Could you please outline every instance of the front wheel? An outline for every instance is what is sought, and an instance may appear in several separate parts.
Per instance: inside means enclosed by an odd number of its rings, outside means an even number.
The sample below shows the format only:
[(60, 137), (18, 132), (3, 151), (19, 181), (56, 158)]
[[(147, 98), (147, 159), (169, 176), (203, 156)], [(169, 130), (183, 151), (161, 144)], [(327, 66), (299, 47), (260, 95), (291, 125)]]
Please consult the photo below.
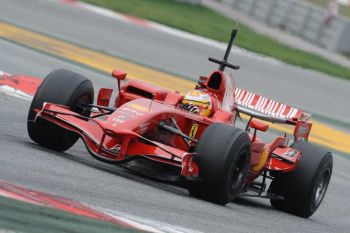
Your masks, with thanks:
[(331, 153), (318, 146), (302, 141), (296, 141), (291, 147), (302, 152), (300, 160), (295, 171), (284, 174), (278, 174), (272, 182), (270, 188), (271, 192), (277, 195), (283, 196), (284, 200), (279, 200), (271, 199), (270, 201), (272, 206), (277, 209), (302, 217), (307, 218), (311, 216), (319, 207), (325, 195), (331, 178), (333, 165), (333, 158)]
[(245, 132), (240, 129), (218, 123), (216, 123), (209, 126), (202, 135), (195, 150), (198, 156), (195, 160), (199, 166), (199, 177), (203, 180), (190, 183), (188, 187), (190, 195), (218, 204), (225, 205), (239, 195), (244, 185), (247, 175), (250, 161), (251, 145), (249, 137)]
[[(35, 122), (34, 121), (36, 114), (35, 109), (41, 109), (44, 102), (48, 102), (68, 106), (71, 110), (80, 114), (83, 114), (83, 110), (80, 106), (82, 103), (89, 104), (93, 103), (94, 93), (93, 87), (91, 81), (80, 75), (70, 71), (62, 69), (58, 69), (48, 74), (39, 87), (34, 97), (30, 106), (27, 121), (27, 128), (29, 136), (33, 141), (47, 148), (58, 151), (64, 151), (70, 148), (78, 139), (78, 135), (60, 127), (50, 122), (39, 119)], [(86, 115), (90, 114), (85, 112)]]

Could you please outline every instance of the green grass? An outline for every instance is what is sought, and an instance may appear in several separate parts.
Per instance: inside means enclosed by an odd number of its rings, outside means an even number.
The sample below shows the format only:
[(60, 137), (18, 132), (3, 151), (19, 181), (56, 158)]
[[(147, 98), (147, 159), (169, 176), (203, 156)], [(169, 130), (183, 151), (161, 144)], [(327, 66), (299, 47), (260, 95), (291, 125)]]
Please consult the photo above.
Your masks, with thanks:
[[(185, 4), (169, 0), (84, 0), (83, 1), (124, 13), (144, 18), (187, 31), (196, 34), (213, 39), (218, 41), (227, 42), (234, 23), (229, 18), (203, 6)], [(302, 67), (317, 70), (335, 76), (350, 80), (350, 69), (343, 67), (317, 55), (289, 47), (278, 42), (270, 37), (259, 34), (242, 24), (241, 23), (239, 34), (236, 43), (239, 47), (278, 59), (290, 64)]]
[(61, 211), (14, 200), (3, 197), (0, 196), (0, 232), (9, 232), (11, 231), (27, 233), (44, 233), (48, 232), (53, 233), (73, 232), (96, 233), (135, 233), (139, 231), (129, 229), (113, 224), (99, 221), (75, 215)]
[[(350, 6), (347, 6), (339, 5), (339, 14), (344, 16), (346, 17), (350, 17)], [(307, 0), (305, 1), (311, 2), (322, 7), (327, 8), (330, 1), (328, 0)]]

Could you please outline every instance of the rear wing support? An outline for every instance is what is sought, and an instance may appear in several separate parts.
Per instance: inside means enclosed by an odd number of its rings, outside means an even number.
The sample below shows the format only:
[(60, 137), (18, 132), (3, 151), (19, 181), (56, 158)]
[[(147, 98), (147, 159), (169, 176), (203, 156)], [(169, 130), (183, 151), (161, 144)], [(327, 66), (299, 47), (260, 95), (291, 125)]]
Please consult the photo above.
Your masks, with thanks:
[(276, 116), (273, 116), (259, 112), (243, 106), (237, 105), (237, 111), (239, 112), (253, 117), (259, 119), (273, 123), (287, 124), (292, 125), (296, 125), (296, 122), (294, 121), (288, 120), (288, 119)]

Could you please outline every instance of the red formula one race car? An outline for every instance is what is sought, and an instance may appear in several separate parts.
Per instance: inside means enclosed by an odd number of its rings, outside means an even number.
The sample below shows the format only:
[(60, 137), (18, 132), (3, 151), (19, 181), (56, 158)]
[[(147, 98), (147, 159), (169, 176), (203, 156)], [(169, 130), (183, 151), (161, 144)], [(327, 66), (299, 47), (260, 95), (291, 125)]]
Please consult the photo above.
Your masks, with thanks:
[[(236, 70), (240, 68), (227, 61), (232, 45), (237, 33), (234, 29), (223, 60), (208, 58), (213, 62), (219, 64), (219, 69), (214, 71), (207, 77), (201, 77), (193, 91), (185, 95), (153, 86), (144, 82), (132, 80), (121, 86), (121, 81), (126, 79), (127, 74), (121, 71), (115, 70), (111, 74), (117, 79), (119, 92), (111, 108), (109, 104), (113, 89), (103, 88), (99, 90), (96, 104), (94, 104), (94, 91), (91, 81), (80, 75), (66, 70), (56, 70), (50, 73), (41, 84), (32, 101), (28, 117), (28, 132), (31, 139), (41, 145), (56, 151), (64, 151), (72, 147), (79, 137), (83, 140), (89, 153), (98, 160), (110, 163), (128, 164), (140, 168), (150, 175), (167, 180), (184, 182), (191, 195), (215, 203), (224, 205), (233, 200), (239, 195), (269, 198), (274, 208), (304, 217), (310, 217), (320, 205), (325, 195), (332, 173), (332, 153), (307, 142), (312, 124), (307, 121), (310, 115), (294, 108), (235, 87), (232, 76), (224, 73), (226, 67)], [(290, 138), (285, 135), (276, 137), (272, 142), (266, 143), (257, 137), (257, 131), (265, 132), (270, 127), (265, 123), (256, 119), (294, 126), (294, 142), (289, 144)], [(251, 116), (244, 130), (235, 126), (235, 122), (240, 113)]]

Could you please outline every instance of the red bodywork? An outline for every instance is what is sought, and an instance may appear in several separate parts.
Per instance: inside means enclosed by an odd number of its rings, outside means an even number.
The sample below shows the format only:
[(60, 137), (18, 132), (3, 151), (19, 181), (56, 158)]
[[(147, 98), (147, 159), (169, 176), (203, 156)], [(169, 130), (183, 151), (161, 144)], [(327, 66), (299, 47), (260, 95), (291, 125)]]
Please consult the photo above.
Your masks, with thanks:
[[(294, 136), (296, 140), (307, 140), (312, 125), (306, 121), (305, 114), (301, 111), (235, 87), (232, 77), (225, 74), (217, 69), (208, 77), (201, 77), (195, 88), (199, 89), (204, 88), (209, 92), (213, 101), (213, 110), (210, 117), (204, 117), (185, 111), (180, 107), (183, 96), (177, 92), (166, 90), (141, 81), (130, 80), (121, 88), (118, 84), (119, 91), (114, 103), (115, 110), (111, 113), (103, 109), (92, 111), (90, 117), (85, 117), (73, 112), (69, 108), (51, 103), (45, 103), (42, 109), (37, 109), (37, 117), (50, 121), (62, 127), (79, 134), (85, 143), (90, 154), (96, 158), (108, 162), (124, 162), (138, 158), (144, 158), (178, 168), (181, 176), (190, 179), (197, 179), (200, 168), (193, 160), (193, 156), (198, 156), (190, 149), (195, 146), (205, 129), (214, 122), (220, 122), (234, 127), (237, 114), (241, 112), (257, 118), (296, 126)], [(268, 131), (268, 125), (263, 122), (252, 119), (248, 123), (253, 132), (250, 136), (252, 145), (250, 170), (246, 183), (251, 183), (266, 170), (282, 172), (290, 172), (296, 168), (301, 153), (289, 147), (289, 138), (285, 136), (278, 137), (271, 143), (265, 143), (256, 136), (256, 131)], [(180, 136), (161, 129), (159, 125), (163, 122), (171, 125), (171, 119), (177, 123), (178, 127), (183, 133), (192, 137), (193, 141), (186, 139)], [(98, 94), (97, 105), (108, 107), (113, 89), (102, 88)], [(118, 79), (118, 83), (126, 78), (126, 73), (119, 71), (113, 71), (112, 75)]]

